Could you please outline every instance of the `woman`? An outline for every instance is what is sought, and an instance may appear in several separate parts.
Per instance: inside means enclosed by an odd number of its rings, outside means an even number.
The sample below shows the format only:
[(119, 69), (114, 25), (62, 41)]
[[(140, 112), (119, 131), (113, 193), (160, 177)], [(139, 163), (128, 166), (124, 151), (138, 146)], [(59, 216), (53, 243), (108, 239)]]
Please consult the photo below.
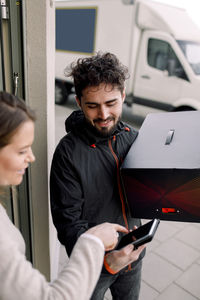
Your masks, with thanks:
[[(20, 232), (12, 223), (8, 217), (5, 210), (0, 203), (0, 300), (22, 300), (59, 299), (82, 300), (89, 299), (92, 293), (99, 276), (102, 266), (105, 250), (111, 250), (116, 246), (118, 234), (117, 231), (128, 233), (126, 229), (120, 225), (105, 223), (94, 227), (90, 229), (80, 237), (75, 246), (68, 263), (63, 269), (56, 280), (51, 283), (47, 282), (43, 275), (33, 268), (30, 262), (25, 259), (25, 244)], [(0, 92), (0, 188), (11, 185), (17, 185), (21, 183), (25, 171), (29, 164), (35, 160), (31, 147), (34, 139), (34, 129), (35, 115), (31, 109), (25, 106), (24, 102), (16, 97), (5, 92)], [(135, 260), (143, 249), (133, 251)], [(120, 265), (118, 268), (124, 267)]]

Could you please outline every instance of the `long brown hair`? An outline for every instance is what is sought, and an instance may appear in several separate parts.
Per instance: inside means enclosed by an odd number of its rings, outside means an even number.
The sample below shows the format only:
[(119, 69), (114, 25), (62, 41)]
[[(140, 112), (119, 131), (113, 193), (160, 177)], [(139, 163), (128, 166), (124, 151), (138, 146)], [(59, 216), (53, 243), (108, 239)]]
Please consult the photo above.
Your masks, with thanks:
[(11, 138), (14, 134), (15, 132), (21, 124), (28, 120), (32, 120), (34, 122), (36, 118), (34, 111), (29, 108), (22, 99), (19, 98), (13, 95), (6, 92), (0, 92), (0, 149), (5, 146), (9, 144)]
[[(0, 149), (9, 144), (12, 137), (15, 133), (20, 125), (26, 121), (31, 120), (34, 122), (36, 118), (34, 111), (29, 108), (22, 99), (19, 98), (13, 95), (6, 92), (0, 92)], [(4, 198), (5, 194), (5, 188), (7, 187), (0, 187), (0, 203), (3, 204), (2, 198)]]

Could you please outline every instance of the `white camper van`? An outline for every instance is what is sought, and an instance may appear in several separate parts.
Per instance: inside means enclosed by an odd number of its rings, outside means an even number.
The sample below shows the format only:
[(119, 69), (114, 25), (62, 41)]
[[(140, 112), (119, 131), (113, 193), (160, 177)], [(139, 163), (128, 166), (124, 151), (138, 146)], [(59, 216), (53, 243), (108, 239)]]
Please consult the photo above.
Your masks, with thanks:
[(67, 100), (67, 95), (73, 91), (73, 84), (64, 75), (64, 68), (78, 58), (91, 55), (98, 51), (109, 51), (117, 55), (120, 60), (129, 68), (130, 77), (126, 85), (126, 102), (132, 109), (134, 114), (144, 115), (155, 110), (175, 111), (180, 110), (200, 110), (200, 30), (193, 22), (184, 9), (154, 2), (150, 0), (79, 0), (77, 1), (56, 1), (56, 103), (62, 103)]

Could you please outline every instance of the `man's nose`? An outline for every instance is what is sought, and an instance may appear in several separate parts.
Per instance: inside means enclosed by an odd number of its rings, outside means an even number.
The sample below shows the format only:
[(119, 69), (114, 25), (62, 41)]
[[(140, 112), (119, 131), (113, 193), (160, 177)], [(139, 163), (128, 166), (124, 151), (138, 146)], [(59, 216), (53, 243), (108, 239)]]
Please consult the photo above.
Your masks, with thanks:
[(102, 119), (102, 120), (106, 120), (109, 116), (109, 112), (107, 108), (105, 107), (100, 107), (98, 113), (98, 117)]

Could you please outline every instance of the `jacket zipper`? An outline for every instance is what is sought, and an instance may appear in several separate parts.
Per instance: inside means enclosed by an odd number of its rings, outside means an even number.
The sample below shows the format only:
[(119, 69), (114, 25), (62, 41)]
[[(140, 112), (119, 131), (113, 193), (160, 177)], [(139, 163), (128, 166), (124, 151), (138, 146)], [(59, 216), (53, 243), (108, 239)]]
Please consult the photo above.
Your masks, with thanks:
[[(112, 144), (112, 142), (110, 138), (108, 142), (109, 148), (115, 160), (117, 167), (117, 180), (118, 186), (120, 197), (121, 202), (122, 206), (122, 211), (125, 224), (126, 228), (129, 229), (128, 227), (128, 223), (125, 210), (125, 204), (124, 197), (121, 184), (120, 178), (119, 161), (119, 160), (113, 149)], [(130, 263), (128, 266), (127, 272), (128, 270), (129, 272), (132, 268)], [(116, 138), (114, 135), (113, 139), (115, 140)]]
[(128, 230), (128, 223), (126, 215), (124, 201), (124, 197), (121, 185), (120, 176), (119, 164), (119, 160), (113, 149), (111, 141), (111, 138), (108, 142), (110, 150), (115, 160), (117, 167), (117, 178), (118, 186), (120, 197), (121, 202), (122, 206), (122, 211), (125, 224), (125, 225)]

